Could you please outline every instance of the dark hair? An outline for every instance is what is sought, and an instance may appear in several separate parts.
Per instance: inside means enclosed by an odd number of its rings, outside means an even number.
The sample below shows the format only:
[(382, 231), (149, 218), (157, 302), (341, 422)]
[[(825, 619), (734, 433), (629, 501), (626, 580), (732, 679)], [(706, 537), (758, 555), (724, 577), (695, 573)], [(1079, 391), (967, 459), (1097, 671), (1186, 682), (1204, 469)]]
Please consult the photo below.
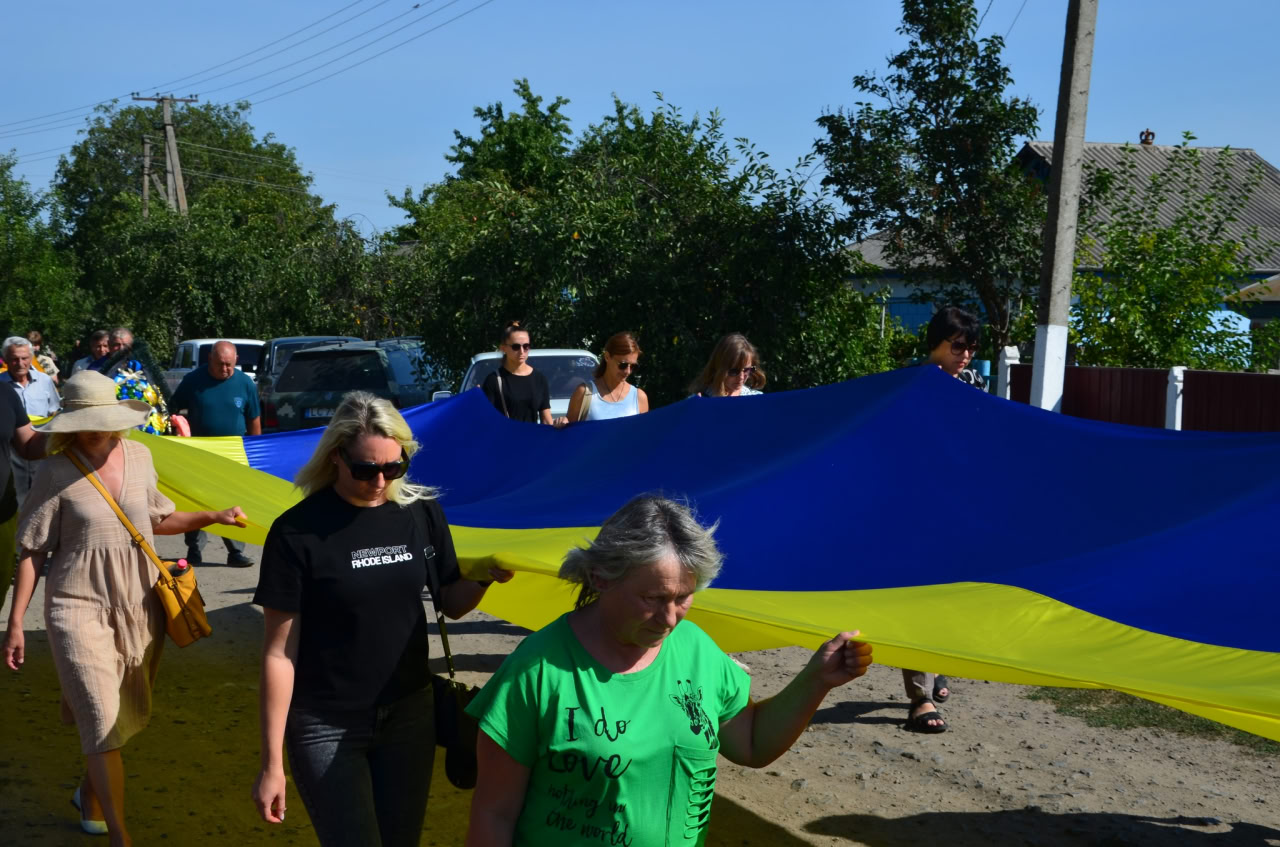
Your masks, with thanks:
[(937, 312), (930, 321), (926, 333), (926, 345), (930, 353), (941, 343), (952, 339), (957, 335), (961, 335), (963, 341), (969, 344), (978, 344), (981, 326), (978, 317), (958, 307), (948, 306)]
[[(643, 352), (633, 334), (628, 331), (622, 331), (613, 335), (605, 342), (603, 351), (614, 356), (627, 355), (631, 353), (639, 354)], [(602, 357), (593, 374), (597, 378), (602, 377), (606, 371), (606, 362)]]
[(513, 321), (503, 329), (502, 338), (502, 344), (508, 343), (511, 335), (517, 332), (522, 332), (529, 333), (528, 328), (521, 325), (520, 321)]
[(27, 338), (34, 346), (41, 346), (43, 342), (42, 334), (37, 330), (32, 330), (27, 333)]
[(91, 345), (101, 340), (109, 340), (111, 335), (110, 331), (104, 330), (95, 330), (89, 337), (89, 344)]
[(732, 333), (721, 338), (713, 350), (709, 359), (700, 373), (690, 387), (690, 394), (706, 392), (718, 392), (728, 369), (742, 366), (749, 359), (756, 369), (744, 383), (755, 390), (763, 388), (767, 381), (766, 374), (760, 366), (760, 360), (756, 349), (742, 333)]

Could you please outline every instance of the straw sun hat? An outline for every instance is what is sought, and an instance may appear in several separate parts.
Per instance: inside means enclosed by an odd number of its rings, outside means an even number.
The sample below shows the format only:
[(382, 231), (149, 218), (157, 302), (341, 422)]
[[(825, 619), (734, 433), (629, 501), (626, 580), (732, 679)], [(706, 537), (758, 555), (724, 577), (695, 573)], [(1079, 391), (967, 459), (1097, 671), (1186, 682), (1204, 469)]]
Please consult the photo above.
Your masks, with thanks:
[(145, 423), (151, 408), (141, 401), (133, 400), (117, 401), (117, 386), (114, 380), (95, 371), (86, 370), (75, 374), (63, 383), (62, 409), (51, 421), (39, 428), (41, 432), (60, 433), (87, 431), (116, 432), (132, 428)]

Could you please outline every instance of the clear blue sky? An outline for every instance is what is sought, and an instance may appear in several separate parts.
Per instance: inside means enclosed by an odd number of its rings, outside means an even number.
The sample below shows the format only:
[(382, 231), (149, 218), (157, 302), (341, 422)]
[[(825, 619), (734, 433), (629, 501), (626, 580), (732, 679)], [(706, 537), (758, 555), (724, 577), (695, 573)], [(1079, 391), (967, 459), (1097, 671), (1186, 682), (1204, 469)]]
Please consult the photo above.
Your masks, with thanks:
[[(294, 147), (302, 164), (316, 175), (316, 190), (369, 232), (401, 221), (382, 195), (439, 180), (449, 167), (444, 158), (456, 128), (474, 134), (473, 107), (500, 100), (513, 105), (512, 79), (527, 76), (538, 94), (569, 97), (567, 111), (578, 131), (608, 112), (612, 94), (650, 109), (657, 91), (690, 114), (721, 110), (729, 137), (746, 136), (784, 167), (809, 150), (821, 111), (853, 103), (852, 75), (883, 68), (885, 57), (899, 48), (900, 5), (890, 0), (733, 0), (613, 2), (577, 0), (493, 0), (479, 9), (377, 59), (294, 93), (254, 106), (248, 117), (257, 130)], [(1101, 0), (1088, 122), (1090, 141), (1136, 141), (1140, 130), (1151, 127), (1160, 143), (1175, 143), (1184, 128), (1196, 132), (1202, 144), (1253, 148), (1280, 165), (1280, 111), (1274, 108), (1275, 36), (1280, 30), (1280, 3), (1273, 0)], [(342, 8), (352, 0), (191, 0), (166, 4), (121, 0), (109, 3), (40, 1), (6, 7), (0, 34), (0, 71), (9, 82), (0, 93), (0, 125), (44, 115), (188, 76), (271, 42)], [(231, 100), (288, 77), (440, 8), (435, 15), (344, 60), (255, 97), (258, 101), (350, 64), (477, 6), (478, 0), (423, 0), (421, 9), (346, 46), (254, 82), (241, 81), (312, 53), (411, 9), (415, 0), (363, 0), (295, 38), (205, 75), (251, 61), (368, 9), (366, 14), (307, 44), (208, 83), (180, 82), (167, 88), (178, 94), (210, 92), (203, 100)], [(982, 35), (1010, 32), (1005, 55), (1015, 77), (1014, 91), (1041, 106), (1041, 138), (1051, 138), (1067, 0), (989, 0), (978, 0)], [(0, 127), (0, 148), (23, 155), (17, 170), (39, 189), (48, 185), (58, 150), (75, 142), (74, 127), (7, 136), (56, 121)]]

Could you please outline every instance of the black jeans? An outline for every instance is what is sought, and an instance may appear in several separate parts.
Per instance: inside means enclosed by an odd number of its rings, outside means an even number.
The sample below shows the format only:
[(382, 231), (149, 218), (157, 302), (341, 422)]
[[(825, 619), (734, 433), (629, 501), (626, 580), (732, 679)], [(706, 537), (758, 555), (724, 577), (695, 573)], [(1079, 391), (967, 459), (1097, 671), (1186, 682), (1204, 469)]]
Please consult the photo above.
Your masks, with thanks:
[(406, 847), (420, 843), (435, 753), (433, 702), (429, 686), (390, 705), (360, 710), (339, 710), (291, 708), (287, 721), (285, 739), (294, 781), (311, 818), (317, 837), (323, 847)]

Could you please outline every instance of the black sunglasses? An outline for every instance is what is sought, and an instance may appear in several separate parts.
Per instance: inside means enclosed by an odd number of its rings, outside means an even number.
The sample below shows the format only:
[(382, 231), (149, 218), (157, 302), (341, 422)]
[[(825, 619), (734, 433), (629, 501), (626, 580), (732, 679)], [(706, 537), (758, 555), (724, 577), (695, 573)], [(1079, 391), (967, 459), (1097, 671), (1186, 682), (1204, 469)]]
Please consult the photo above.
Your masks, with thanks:
[(967, 350), (971, 354), (976, 353), (978, 346), (977, 342), (971, 343), (963, 341), (951, 341), (951, 351), (953, 355), (960, 355)]
[(518, 352), (522, 350), (526, 351), (531, 349), (531, 344), (529, 343), (520, 344), (516, 343), (512, 343), (508, 345), (513, 351)]
[(635, 363), (623, 361), (616, 362), (618, 370), (623, 371), (634, 370), (638, 368), (638, 363)]
[(736, 377), (741, 374), (749, 377), (755, 372), (756, 368), (753, 366), (746, 366), (748, 367), (736, 368), (731, 368), (726, 371), (728, 375)]
[(403, 477), (408, 470), (409, 464), (407, 452), (402, 449), (401, 457), (398, 461), (382, 464), (371, 462), (353, 462), (344, 447), (339, 449), (339, 453), (349, 470), (353, 479), (360, 481), (372, 481), (381, 473), (385, 480), (389, 482)]

